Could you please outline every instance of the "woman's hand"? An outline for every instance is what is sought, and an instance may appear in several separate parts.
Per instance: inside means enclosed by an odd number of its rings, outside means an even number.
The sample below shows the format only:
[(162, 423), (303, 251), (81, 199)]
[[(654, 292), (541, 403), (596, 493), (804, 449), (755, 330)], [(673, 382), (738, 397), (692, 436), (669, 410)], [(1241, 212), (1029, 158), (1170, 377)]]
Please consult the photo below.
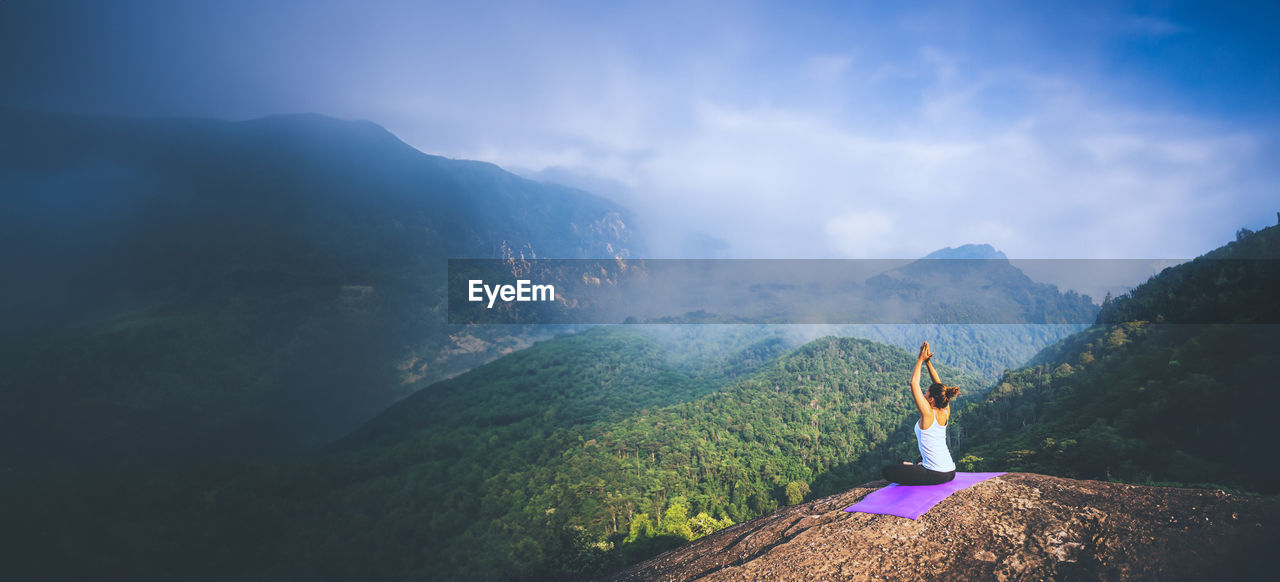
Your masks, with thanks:
[(924, 342), (921, 347), (918, 357), (918, 362), (922, 362), (928, 360), (932, 355), (931, 351), (929, 350), (928, 343)]

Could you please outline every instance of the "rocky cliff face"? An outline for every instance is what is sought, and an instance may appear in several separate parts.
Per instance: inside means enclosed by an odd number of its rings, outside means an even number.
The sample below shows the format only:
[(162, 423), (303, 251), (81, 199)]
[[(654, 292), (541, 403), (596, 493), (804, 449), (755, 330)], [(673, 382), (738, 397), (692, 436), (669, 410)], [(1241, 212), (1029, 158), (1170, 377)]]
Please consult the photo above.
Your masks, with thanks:
[(894, 516), (848, 513), (841, 511), (886, 482), (873, 482), (836, 495), (789, 507), (752, 521), (733, 526), (615, 574), (612, 580), (1067, 580), (1198, 579), (1227, 575), (1234, 579), (1266, 578), (1263, 561), (1280, 547), (1280, 499), (1229, 494), (1221, 491), (1142, 486), (1061, 478), (1013, 472), (956, 493), (915, 521)]

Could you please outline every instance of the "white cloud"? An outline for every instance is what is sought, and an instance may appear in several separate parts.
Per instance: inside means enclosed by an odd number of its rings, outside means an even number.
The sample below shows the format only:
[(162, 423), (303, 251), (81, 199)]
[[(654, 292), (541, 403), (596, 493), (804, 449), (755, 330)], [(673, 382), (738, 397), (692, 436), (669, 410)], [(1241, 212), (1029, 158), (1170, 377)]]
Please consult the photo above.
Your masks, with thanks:
[[(520, 167), (563, 166), (617, 180), (636, 190), (642, 219), (702, 231), (728, 240), (739, 257), (912, 257), (943, 247), (973, 242), (993, 244), (1015, 257), (1180, 257), (1207, 250), (1212, 244), (1185, 238), (1221, 202), (1211, 193), (1231, 190), (1261, 149), (1255, 137), (1186, 119), (1148, 117), (1109, 104), (1058, 96), (1040, 101), (1017, 113), (1017, 121), (992, 120), (967, 98), (953, 99), (945, 116), (931, 102), (903, 110), (896, 132), (863, 131), (850, 119), (784, 107), (734, 107), (703, 100), (691, 106), (688, 126), (650, 128), (650, 134), (631, 138), (652, 148), (645, 156), (631, 156), (609, 149), (609, 125), (578, 124), (584, 142), (604, 145), (596, 149), (522, 150), (491, 147), (481, 157)], [(597, 110), (591, 118), (609, 117)]]
[[(1097, 84), (1098, 79), (1012, 59), (993, 64), (948, 45), (918, 43), (889, 49), (855, 41), (828, 51), (780, 51), (748, 26), (732, 35), (731, 48), (671, 49), (678, 59), (645, 59), (616, 48), (577, 54), (568, 68), (562, 59), (520, 59), (525, 66), (495, 107), (475, 107), (473, 99), (430, 99), (426, 112), (434, 124), (457, 128), (455, 140), (424, 131), (410, 141), (445, 155), (483, 159), (532, 173), (552, 167), (627, 186), (626, 201), (646, 224), (668, 234), (695, 230), (727, 240), (735, 257), (919, 256), (935, 249), (967, 243), (991, 243), (1013, 257), (1182, 257), (1196, 255), (1228, 240), (1237, 228), (1273, 211), (1275, 171), (1266, 166), (1267, 133), (1190, 115), (1156, 113)], [(1181, 30), (1170, 22), (1136, 19), (1148, 34), (1171, 34)], [(678, 250), (677, 235), (653, 241), (658, 252)], [(416, 104), (400, 107), (407, 116)]]
[[(881, 223), (892, 225), (876, 252), (903, 258), (969, 242), (990, 242), (1014, 257), (1139, 257), (1195, 255), (1231, 239), (1237, 228), (1271, 223), (1278, 177), (1276, 115), (1265, 107), (1265, 96), (1274, 93), (1275, 39), (1169, 6), (1170, 17), (1140, 16), (1103, 3), (1070, 10), (1027, 3), (827, 5), (798, 10), (787, 4), (729, 2), (608, 4), (588, 10), (501, 0), (449, 5), (393, 2), (326, 5), (300, 17), (294, 7), (245, 3), (178, 9), (147, 5), (124, 9), (114, 21), (135, 22), (68, 45), (64, 66), (51, 62), (43, 89), (89, 111), (237, 117), (303, 111), (374, 120), (426, 152), (490, 161), (534, 175), (547, 168), (587, 176), (581, 183), (621, 184), (640, 220), (677, 239), (685, 229), (727, 240), (738, 257), (818, 257), (860, 254), (875, 245), (848, 237)], [(1192, 25), (1201, 50), (1187, 51), (1180, 43), (1134, 42), (1134, 37), (1190, 37)]]
[(888, 252), (896, 250), (892, 238), (901, 235), (896, 232), (893, 218), (883, 212), (849, 212), (826, 220), (823, 230), (830, 245), (846, 257), (859, 258), (884, 258)]

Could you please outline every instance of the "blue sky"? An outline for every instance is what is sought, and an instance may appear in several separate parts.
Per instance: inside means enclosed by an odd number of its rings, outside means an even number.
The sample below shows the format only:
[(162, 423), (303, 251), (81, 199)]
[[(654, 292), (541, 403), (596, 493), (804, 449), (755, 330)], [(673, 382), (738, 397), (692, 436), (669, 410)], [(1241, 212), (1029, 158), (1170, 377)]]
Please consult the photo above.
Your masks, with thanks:
[(912, 257), (961, 243), (990, 243), (1015, 258), (1173, 258), (1194, 256), (1232, 239), (1237, 228), (1273, 225), (1280, 207), (1280, 33), (1280, 2), (1267, 0), (1216, 6), (1211, 3), (1025, 2), (905, 3), (759, 3), (305, 2), (6, 2), (0, 9), (0, 73), (6, 105), (91, 113), (198, 116), (243, 119), (276, 113), (310, 112), (375, 121), (425, 152), (494, 162), (520, 173), (589, 187), (634, 209), (658, 256), (680, 254), (691, 231), (725, 241), (730, 257)]

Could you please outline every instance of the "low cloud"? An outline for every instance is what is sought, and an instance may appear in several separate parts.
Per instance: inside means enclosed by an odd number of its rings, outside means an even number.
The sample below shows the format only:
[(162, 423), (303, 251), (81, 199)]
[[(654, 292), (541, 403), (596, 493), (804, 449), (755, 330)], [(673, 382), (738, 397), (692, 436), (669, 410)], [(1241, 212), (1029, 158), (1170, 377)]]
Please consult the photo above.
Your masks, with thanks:
[[(871, 62), (858, 69), (846, 61), (822, 66), (858, 80), (841, 91), (892, 113), (892, 122), (863, 117), (857, 109), (799, 107), (783, 103), (740, 104), (702, 97), (685, 102), (673, 97), (664, 103), (682, 123), (670, 123), (655, 111), (646, 124), (625, 124), (626, 140), (617, 139), (610, 124), (573, 122), (556, 126), (578, 128), (578, 146), (556, 149), (489, 147), (482, 157), (520, 167), (538, 167), (538, 161), (626, 184), (642, 220), (669, 230), (698, 230), (727, 240), (735, 257), (915, 257), (938, 248), (973, 242), (992, 244), (1013, 256), (1041, 258), (1189, 257), (1220, 244), (1240, 226), (1271, 212), (1264, 162), (1267, 138), (1227, 124), (1185, 116), (1149, 114), (1128, 104), (1108, 101), (1071, 80), (1013, 70), (967, 69), (924, 48), (912, 75), (931, 79), (914, 92), (879, 91), (873, 84), (885, 67)], [(584, 103), (585, 119), (602, 120), (616, 116)], [(1006, 109), (992, 103), (1013, 96)]]
[[(1182, 6), (1140, 16), (1104, 3), (1067, 10), (1012, 4), (835, 5), (796, 10), (788, 5), (727, 3), (615, 5), (591, 10), (507, 2), (442, 6), (388, 0), (357, 5), (236, 1), (216, 4), (165, 3), (68, 10), (52, 7), (14, 26), (4, 45), (17, 61), (3, 68), (11, 106), (88, 112), (245, 118), (274, 113), (308, 111), (376, 121), (425, 152), (494, 162), (524, 174), (591, 188), (632, 208), (656, 255), (675, 256), (702, 245), (687, 240), (724, 240), (715, 252), (737, 257), (915, 257), (945, 246), (989, 242), (1013, 257), (1188, 258), (1232, 239), (1237, 228), (1270, 225), (1275, 207), (1277, 131), (1269, 94), (1275, 94), (1276, 37), (1262, 26), (1225, 29), (1231, 18), (1208, 18)], [(1209, 50), (1186, 51), (1189, 38)]]

